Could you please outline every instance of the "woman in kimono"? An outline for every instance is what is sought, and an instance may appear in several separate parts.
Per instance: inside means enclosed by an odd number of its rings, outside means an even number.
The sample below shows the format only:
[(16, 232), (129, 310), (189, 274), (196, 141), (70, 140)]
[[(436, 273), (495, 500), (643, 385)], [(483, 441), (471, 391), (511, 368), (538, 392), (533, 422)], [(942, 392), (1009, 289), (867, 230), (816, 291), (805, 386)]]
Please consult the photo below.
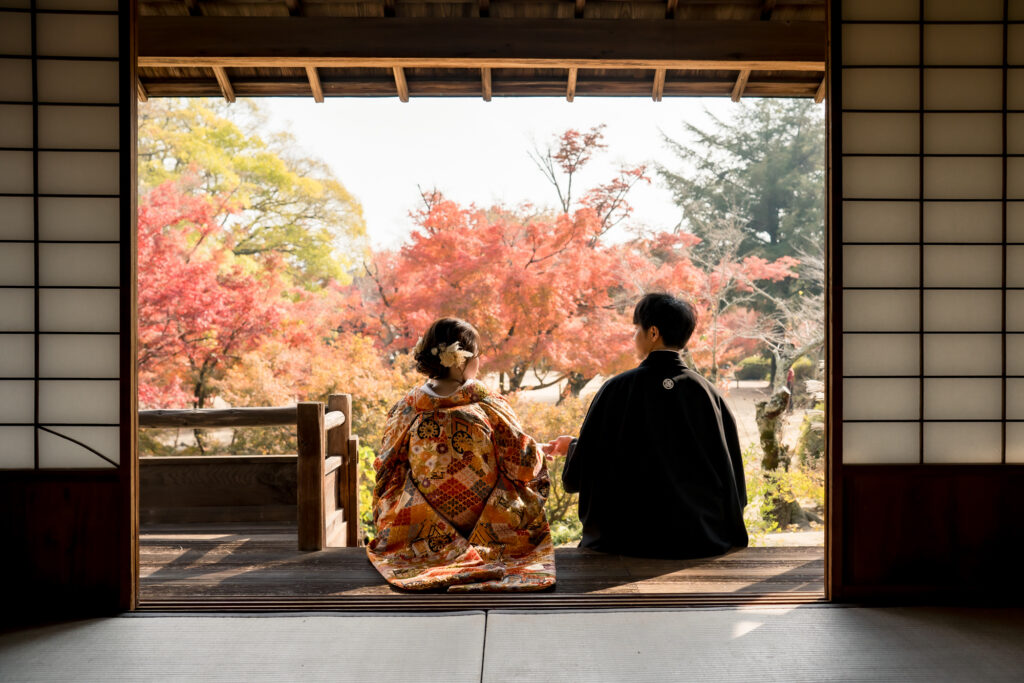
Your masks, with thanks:
[(381, 450), (375, 462), (376, 480), (372, 506), (378, 536), (368, 546), (368, 558), (391, 585), (408, 590), (447, 589), (451, 591), (524, 591), (545, 589), (555, 584), (554, 555), (544, 505), (550, 486), (544, 457), (531, 437), (525, 434), (507, 401), (475, 378), (479, 369), (478, 334), (470, 324), (456, 318), (442, 318), (433, 323), (414, 348), (417, 369), (429, 379), (402, 398), (388, 413)]

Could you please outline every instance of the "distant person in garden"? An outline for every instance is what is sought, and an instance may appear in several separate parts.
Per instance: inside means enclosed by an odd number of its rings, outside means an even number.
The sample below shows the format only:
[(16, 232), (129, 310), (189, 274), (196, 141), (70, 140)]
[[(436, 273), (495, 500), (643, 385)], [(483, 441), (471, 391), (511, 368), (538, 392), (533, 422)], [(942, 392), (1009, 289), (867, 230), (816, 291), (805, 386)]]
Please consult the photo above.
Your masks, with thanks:
[(634, 343), (640, 366), (607, 380), (593, 400), (577, 438), (562, 436), (543, 446), (546, 453), (566, 456), (562, 479), (567, 492), (579, 492), (579, 516), (584, 527), (580, 546), (604, 552), (643, 557), (691, 558), (715, 555), (749, 544), (742, 513), (747, 501), (743, 468), (735, 420), (720, 394), (706, 379), (685, 365), (681, 354), (696, 326), (696, 315), (690, 304), (662, 292), (645, 295), (634, 308)]
[(391, 585), (410, 590), (446, 588), (450, 591), (527, 591), (547, 588), (555, 584), (554, 553), (544, 506), (550, 486), (544, 457), (533, 438), (524, 433), (517, 417), (505, 399), (475, 379), (480, 366), (478, 333), (469, 323), (452, 317), (435, 320), (413, 349), (418, 370), (429, 379), (409, 392), (388, 413), (380, 454), (375, 462), (376, 484), (373, 495), (373, 513), (378, 535), (368, 546), (368, 558)]

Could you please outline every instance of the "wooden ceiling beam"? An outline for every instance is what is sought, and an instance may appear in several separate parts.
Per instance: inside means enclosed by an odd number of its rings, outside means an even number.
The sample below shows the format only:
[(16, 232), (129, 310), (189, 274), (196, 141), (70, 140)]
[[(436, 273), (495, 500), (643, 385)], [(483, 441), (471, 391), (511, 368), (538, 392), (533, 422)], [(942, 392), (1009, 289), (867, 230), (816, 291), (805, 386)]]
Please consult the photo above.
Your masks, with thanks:
[(491, 69), (486, 67), (481, 69), (481, 83), (483, 100), (488, 102), (491, 101), (492, 95), (492, 90)]
[(148, 102), (148, 94), (146, 88), (138, 77), (136, 77), (136, 88), (137, 98), (139, 102)]
[(731, 98), (733, 102), (739, 102), (742, 97), (750, 76), (751, 72), (750, 70), (741, 70), (733, 86), (731, 94)]
[(566, 99), (569, 103), (573, 101), (576, 93), (578, 73), (578, 68), (574, 67), (570, 67), (568, 70), (568, 77), (566, 89)]
[(313, 95), (315, 102), (320, 103), (324, 103), (324, 95), (317, 68), (312, 66), (307, 66), (306, 71), (311, 91)]
[(820, 103), (824, 100), (826, 96), (827, 80), (827, 75), (822, 78), (822, 79), (815, 93), (814, 99), (815, 103)]
[(652, 100), (656, 102), (662, 101), (666, 78), (666, 69), (656, 69), (655, 71), (652, 89)]
[(409, 102), (409, 93), (403, 67), (393, 67), (394, 84), (399, 98), (401, 102)]
[(231, 83), (226, 73), (226, 68), (219, 66), (213, 66), (212, 68), (216, 79), (222, 94), (225, 100), (230, 103), (235, 102), (235, 93)]
[(302, 17), (185, 17), (143, 16), (138, 19), (139, 66), (148, 67), (390, 67), (495, 68), (699, 69), (809, 71), (823, 71), (825, 54), (824, 22), (609, 20), (509, 19), (484, 23), (477, 19)]

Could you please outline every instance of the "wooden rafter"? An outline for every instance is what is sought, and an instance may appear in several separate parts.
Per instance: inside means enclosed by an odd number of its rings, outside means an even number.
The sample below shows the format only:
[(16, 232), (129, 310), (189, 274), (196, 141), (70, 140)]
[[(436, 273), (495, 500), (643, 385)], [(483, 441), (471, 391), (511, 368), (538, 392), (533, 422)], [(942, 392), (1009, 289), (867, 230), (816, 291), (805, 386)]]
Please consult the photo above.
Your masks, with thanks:
[(401, 102), (409, 102), (409, 94), (408, 87), (403, 68), (397, 66), (393, 68), (394, 81), (398, 96)]
[(222, 94), (225, 100), (230, 103), (235, 102), (235, 94), (230, 81), (226, 73), (226, 69), (221, 66), (213, 66), (212, 68)]
[(481, 69), (481, 78), (482, 96), (484, 101), (491, 101), (492, 95), (492, 88), (491, 69), (486, 67)]
[(732, 101), (739, 102), (747, 85), (751, 72), (750, 70), (746, 69), (745, 70), (741, 70), (732, 89), (731, 96)]
[(826, 96), (827, 80), (827, 75), (823, 77), (815, 93), (814, 98), (815, 103), (820, 103), (824, 100)]
[(315, 102), (320, 103), (324, 102), (324, 95), (322, 87), (316, 67), (311, 66), (307, 66), (306, 71), (310, 86)]
[(662, 101), (666, 78), (666, 69), (660, 68), (655, 70), (654, 79), (652, 89), (652, 100), (656, 102)]
[(138, 77), (136, 77), (136, 87), (137, 97), (138, 101), (143, 102), (148, 101), (148, 94), (146, 88)]
[(571, 103), (574, 99), (576, 90), (578, 74), (578, 68), (574, 67), (570, 67), (568, 70), (568, 77), (566, 91), (566, 100)]
[(822, 22), (811, 22), (612, 20), (505, 19), (496, 22), (462, 19), (307, 17), (185, 17), (147, 16), (139, 18), (139, 65), (143, 67), (295, 67), (314, 66), (329, 67), (548, 68), (735, 70), (823, 71), (825, 51)]

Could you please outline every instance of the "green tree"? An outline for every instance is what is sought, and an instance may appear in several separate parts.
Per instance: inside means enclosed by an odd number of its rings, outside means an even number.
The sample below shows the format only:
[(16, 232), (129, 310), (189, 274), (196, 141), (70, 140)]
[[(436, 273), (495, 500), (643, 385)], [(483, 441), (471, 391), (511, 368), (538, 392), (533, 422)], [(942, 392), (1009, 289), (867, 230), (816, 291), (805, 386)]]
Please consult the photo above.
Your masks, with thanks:
[(267, 122), (255, 103), (243, 100), (231, 105), (208, 99), (155, 99), (139, 106), (138, 167), (140, 191), (155, 187), (168, 180), (196, 174), (200, 180), (197, 192), (219, 196), (242, 210), (222, 213), (223, 226), (231, 232), (233, 253), (255, 259), (284, 258), (293, 281), (308, 288), (319, 288), (332, 279), (347, 283), (347, 268), (367, 253), (366, 229), (360, 204), (322, 161), (295, 154), (296, 140), (287, 132), (267, 133)]

